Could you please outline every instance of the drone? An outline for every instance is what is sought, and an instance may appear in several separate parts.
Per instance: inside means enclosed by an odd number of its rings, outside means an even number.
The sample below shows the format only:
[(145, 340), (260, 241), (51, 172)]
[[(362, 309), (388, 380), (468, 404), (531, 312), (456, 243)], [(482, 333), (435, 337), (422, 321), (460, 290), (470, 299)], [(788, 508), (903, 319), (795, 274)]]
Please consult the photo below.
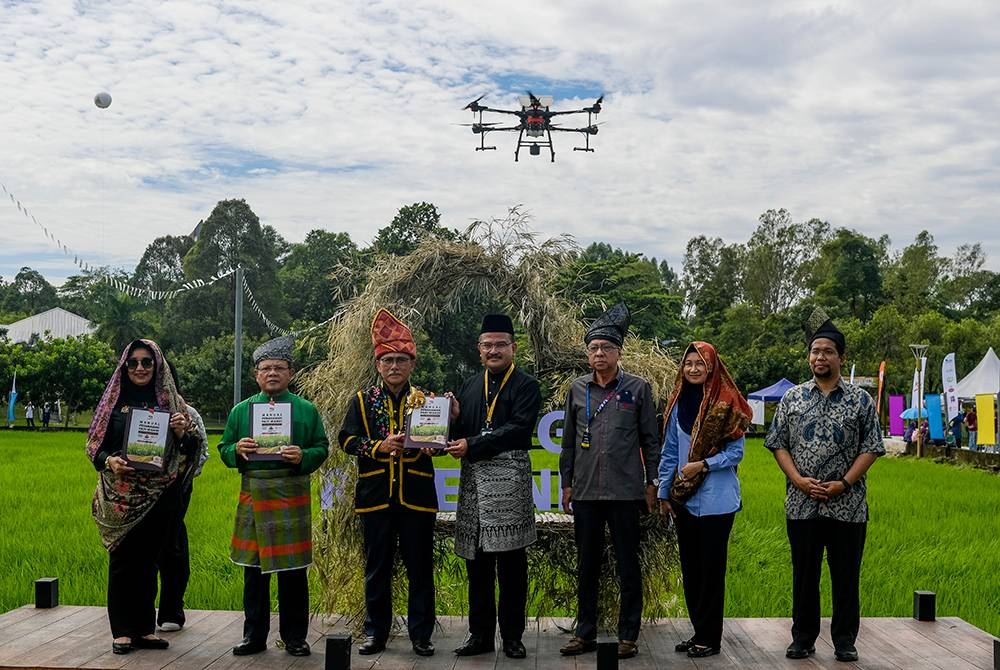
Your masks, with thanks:
[[(552, 96), (536, 96), (526, 90), (527, 96), (519, 96), (520, 110), (495, 109), (479, 104), (485, 94), (462, 108), (478, 115), (478, 120), (470, 124), (458, 124), (465, 126), (471, 126), (472, 132), (481, 136), (481, 142), (476, 151), (496, 150), (497, 146), (485, 146), (485, 138), (488, 133), (500, 131), (515, 131), (519, 132), (514, 161), (518, 161), (520, 148), (528, 147), (530, 155), (539, 156), (542, 148), (546, 147), (550, 150), (551, 162), (555, 162), (555, 153), (552, 140), (552, 132), (581, 133), (585, 138), (585, 147), (574, 147), (574, 151), (594, 152), (589, 143), (590, 136), (597, 134), (599, 124), (593, 123), (593, 117), (600, 113), (604, 95), (596, 100), (592, 106), (574, 110), (556, 111), (550, 110), (553, 100)], [(587, 126), (570, 128), (551, 123), (551, 119), (556, 116), (587, 113)], [(515, 125), (504, 126), (501, 122), (483, 122), (483, 112), (514, 115), (520, 121)]]

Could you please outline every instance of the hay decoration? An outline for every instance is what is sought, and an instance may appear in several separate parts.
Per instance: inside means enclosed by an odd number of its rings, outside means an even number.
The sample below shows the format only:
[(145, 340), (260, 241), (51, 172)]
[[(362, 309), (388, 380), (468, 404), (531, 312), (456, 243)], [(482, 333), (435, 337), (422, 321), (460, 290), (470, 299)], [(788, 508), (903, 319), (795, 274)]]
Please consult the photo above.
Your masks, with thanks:
[[(499, 299), (509, 306), (509, 315), (524, 328), (529, 346), (518, 348), (518, 359), (553, 391), (548, 402), (551, 408), (561, 407), (571, 380), (587, 371), (579, 306), (551, 289), (552, 278), (571, 261), (576, 246), (568, 236), (537, 242), (524, 214), (514, 206), (503, 219), (474, 222), (457, 241), (426, 237), (410, 255), (382, 257), (370, 268), (366, 287), (348, 302), (328, 329), (328, 358), (300, 374), (300, 389), (316, 404), (331, 432), (331, 455), (318, 476), (332, 506), (322, 511), (315, 538), (315, 577), (319, 584), (318, 611), (341, 613), (348, 625), (359, 629), (364, 617), (363, 575), (364, 569), (360, 523), (352, 508), (357, 461), (335, 446), (348, 404), (357, 391), (377, 381), (370, 337), (371, 320), (379, 308), (386, 307), (405, 321), (414, 332), (449, 315), (460, 313), (469, 301), (485, 298)], [(534, 616), (571, 615), (575, 609), (575, 549), (571, 524), (562, 523), (541, 534), (537, 550), (528, 548), (533, 581), (529, 609)], [(677, 614), (675, 591), (679, 582), (673, 533), (660, 524), (643, 547), (645, 614), (652, 617)], [(464, 565), (453, 553), (453, 538), (446, 524), (439, 522), (435, 545), (437, 612), (463, 613), (467, 610)], [(622, 367), (651, 381), (655, 396), (664, 403), (676, 375), (677, 365), (652, 343), (630, 336), (623, 350)], [(608, 622), (617, 616), (617, 588), (602, 588), (601, 617)], [(405, 572), (397, 560), (392, 598), (397, 610), (406, 606)], [(457, 467), (457, 462), (443, 456), (437, 467)]]

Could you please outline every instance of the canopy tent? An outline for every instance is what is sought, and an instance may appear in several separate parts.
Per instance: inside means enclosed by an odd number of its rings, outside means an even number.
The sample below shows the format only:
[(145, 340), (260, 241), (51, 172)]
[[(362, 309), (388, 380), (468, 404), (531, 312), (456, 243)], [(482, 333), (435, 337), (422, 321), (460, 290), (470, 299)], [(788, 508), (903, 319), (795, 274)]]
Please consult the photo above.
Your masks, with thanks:
[(749, 393), (746, 397), (751, 400), (762, 400), (766, 402), (773, 402), (780, 401), (787, 391), (796, 385), (783, 377), (781, 380), (763, 389)]
[(995, 395), (1000, 392), (1000, 360), (992, 347), (990, 347), (981, 361), (974, 369), (957, 384), (956, 391), (959, 398), (966, 399), (973, 399), (978, 394), (990, 394)]
[(782, 379), (772, 385), (760, 390), (752, 392), (747, 395), (748, 401), (753, 413), (752, 423), (756, 425), (764, 425), (765, 421), (765, 415), (764, 406), (765, 402), (775, 402), (780, 401), (787, 391), (796, 385), (783, 377)]

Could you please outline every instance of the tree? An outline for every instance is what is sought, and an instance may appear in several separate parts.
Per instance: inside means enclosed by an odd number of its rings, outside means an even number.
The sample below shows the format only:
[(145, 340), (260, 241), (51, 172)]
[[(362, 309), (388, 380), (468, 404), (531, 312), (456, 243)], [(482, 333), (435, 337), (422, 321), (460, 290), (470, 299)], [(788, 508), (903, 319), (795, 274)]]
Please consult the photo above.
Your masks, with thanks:
[(7, 287), (5, 299), (2, 308), (4, 312), (21, 314), (25, 316), (33, 315), (57, 306), (58, 302), (55, 288), (37, 271), (26, 266), (21, 268), (11, 284)]
[(912, 316), (920, 313), (929, 307), (935, 309), (939, 308), (938, 292), (944, 264), (938, 253), (938, 249), (931, 234), (925, 230), (917, 235), (913, 244), (909, 245), (892, 261), (885, 274), (884, 286), (888, 299), (895, 304), (903, 315)]
[[(364, 273), (357, 272), (358, 262), (358, 249), (347, 233), (333, 233), (318, 229), (309, 232), (302, 244), (291, 244), (290, 250), (277, 274), (281, 283), (284, 304), (292, 320), (314, 323), (324, 321), (333, 314), (339, 303), (335, 296), (342, 299), (350, 296), (364, 278)], [(354, 268), (354, 272), (336, 272), (345, 268)]]
[(884, 236), (877, 241), (851, 230), (840, 228), (835, 231), (833, 237), (823, 243), (814, 266), (810, 283), (815, 288), (815, 301), (823, 306), (832, 317), (848, 315), (867, 323), (883, 300), (882, 269), (887, 253), (888, 237)]
[(943, 309), (950, 315), (955, 317), (970, 316), (982, 317), (996, 309), (995, 302), (997, 295), (995, 288), (997, 273), (984, 269), (986, 257), (979, 242), (972, 244), (961, 244), (952, 257), (942, 258), (942, 277), (940, 285), (940, 299)]
[(195, 242), (191, 236), (167, 236), (157, 237), (146, 249), (135, 269), (131, 282), (138, 287), (159, 291), (169, 290), (184, 282), (183, 259), (193, 246)]
[(693, 326), (707, 325), (715, 327), (722, 321), (725, 310), (737, 302), (740, 296), (739, 287), (744, 249), (740, 244), (726, 245), (721, 238), (708, 238), (703, 235), (689, 239), (684, 256), (681, 284), (683, 288), (685, 308)]
[(448, 240), (456, 239), (459, 235), (457, 231), (440, 226), (440, 215), (433, 204), (423, 202), (401, 207), (389, 225), (379, 230), (369, 250), (375, 254), (405, 255), (414, 250), (424, 236), (429, 235)]
[(69, 415), (85, 407), (92, 407), (96, 405), (116, 365), (116, 354), (108, 344), (88, 335), (77, 338), (60, 338), (41, 341), (34, 346), (32, 352), (34, 360), (29, 373), (23, 383), (25, 388), (44, 389), (51, 399), (60, 398), (66, 405), (68, 410), (64, 416), (64, 423), (68, 425)]
[(767, 316), (792, 306), (796, 301), (805, 295), (812, 264), (829, 229), (829, 225), (815, 218), (805, 223), (793, 223), (786, 209), (775, 210), (771, 209), (759, 216), (759, 225), (746, 245), (746, 253), (743, 260), (742, 291), (745, 300), (757, 308), (762, 316)]

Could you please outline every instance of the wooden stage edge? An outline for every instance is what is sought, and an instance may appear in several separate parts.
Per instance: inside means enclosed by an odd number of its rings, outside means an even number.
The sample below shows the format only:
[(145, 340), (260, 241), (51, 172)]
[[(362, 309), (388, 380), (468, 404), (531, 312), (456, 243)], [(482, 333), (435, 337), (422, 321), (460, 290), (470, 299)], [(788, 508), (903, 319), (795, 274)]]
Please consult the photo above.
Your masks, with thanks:
[[(248, 657), (233, 657), (230, 648), (242, 638), (242, 612), (190, 610), (184, 630), (160, 634), (171, 642), (168, 650), (137, 650), (125, 656), (114, 656), (105, 608), (66, 605), (44, 610), (28, 605), (0, 615), (0, 669), (98, 668), (152, 670), (320, 669), (325, 667), (325, 634), (347, 632), (337, 618), (313, 617), (309, 639), (314, 651), (310, 657), (292, 657), (276, 646), (277, 616), (273, 617), (269, 646), (266, 652)], [(859, 663), (836, 663), (829, 635), (829, 619), (825, 619), (815, 655), (805, 660), (787, 660), (783, 652), (789, 640), (789, 619), (727, 619), (720, 655), (695, 660), (674, 652), (674, 644), (690, 635), (689, 623), (683, 619), (665, 619), (643, 625), (638, 657), (620, 661), (620, 667), (630, 670), (669, 668), (794, 668), (940, 670), (995, 669), (994, 637), (956, 617), (944, 617), (929, 623), (906, 618), (863, 618), (858, 643)], [(441, 617), (433, 639), (438, 652), (432, 657), (416, 657), (404, 633), (395, 636), (381, 655), (359, 656), (355, 645), (350, 656), (352, 669), (413, 670), (513, 668), (547, 670), (572, 670), (597, 667), (596, 653), (562, 658), (557, 651), (569, 638), (567, 619), (531, 619), (523, 639), (529, 656), (522, 660), (507, 659), (502, 652), (458, 659), (451, 651), (464, 640), (468, 624), (462, 617)]]

